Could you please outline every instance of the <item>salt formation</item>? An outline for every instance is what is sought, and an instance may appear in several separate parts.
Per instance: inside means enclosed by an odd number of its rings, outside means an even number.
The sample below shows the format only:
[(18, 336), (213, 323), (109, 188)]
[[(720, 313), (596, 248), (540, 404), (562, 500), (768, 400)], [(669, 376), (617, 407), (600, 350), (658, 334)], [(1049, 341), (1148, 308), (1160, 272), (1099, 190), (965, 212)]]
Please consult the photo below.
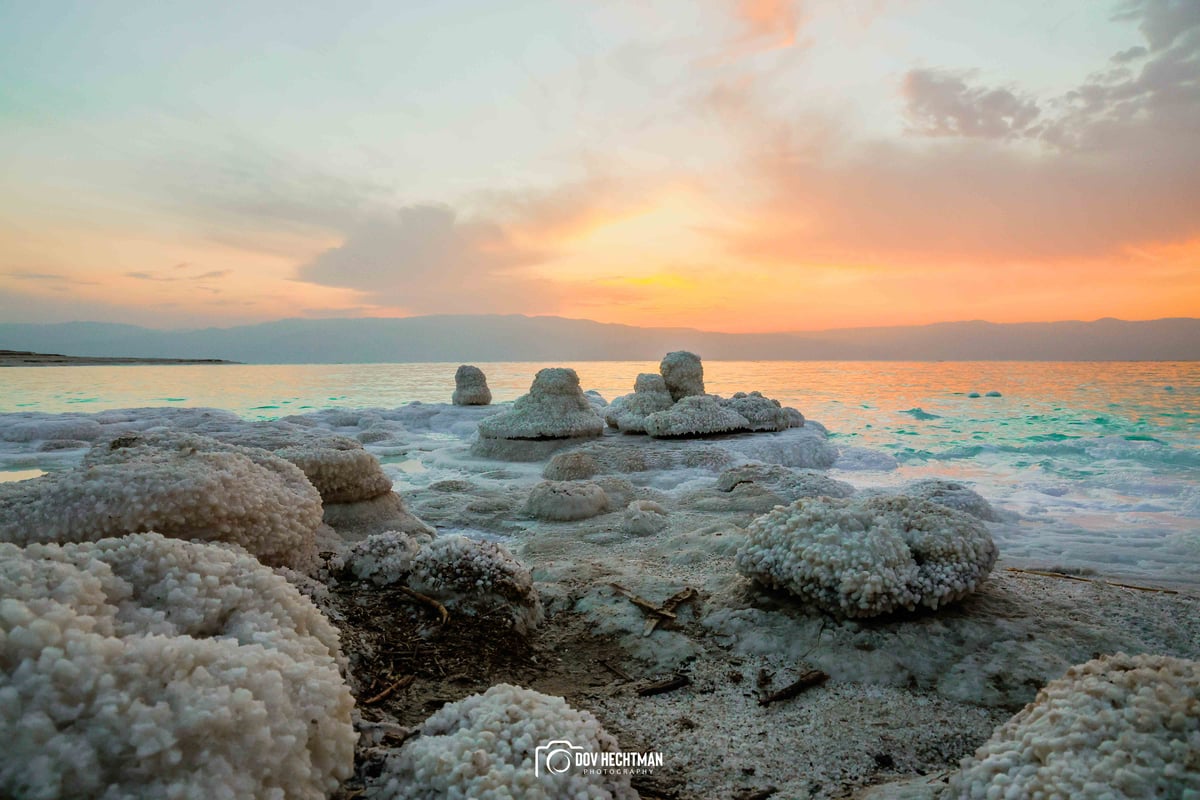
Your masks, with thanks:
[(543, 615), (541, 604), (529, 570), (504, 547), (493, 542), (475, 540), (459, 535), (437, 538), (423, 545), (412, 561), (408, 584), (411, 588), (440, 601), (449, 609), (472, 616), (505, 614), (519, 633), (527, 633), (539, 624)]
[(324, 506), (324, 522), (333, 528), (345, 539), (357, 540), (370, 535), (390, 530), (400, 531), (408, 534), (433, 536), (436, 530), (412, 513), (397, 493), (390, 491), (372, 499), (351, 503), (331, 503)]
[(770, 431), (782, 431), (792, 427), (792, 419), (779, 402), (763, 396), (760, 392), (755, 391), (748, 394), (741, 392), (735, 393), (732, 398), (722, 401), (723, 406), (745, 418), (748, 423), (747, 429), (753, 432)]
[(703, 379), (703, 369), (700, 358), (695, 354), (685, 351), (676, 351), (666, 354), (660, 364), (660, 372), (673, 401), (678, 401), (683, 397), (706, 394)]
[(665, 529), (669, 523), (667, 512), (659, 503), (647, 500), (634, 500), (629, 503), (624, 514), (624, 527), (627, 532), (640, 536), (650, 535)]
[(389, 492), (393, 482), (383, 471), (377, 457), (364, 449), (361, 442), (353, 439), (283, 421), (271, 421), (238, 426), (230, 430), (214, 431), (209, 435), (226, 443), (265, 449), (298, 466), (320, 493), (324, 503), (344, 503), (368, 500)]
[(0, 545), (0, 736), (6, 751), (0, 762), (0, 796), (29, 798), (252, 797), (325, 798), (353, 773), (355, 733), (351, 721), (353, 698), (339, 672), (338, 632), (286, 580), (238, 549), (168, 539), (156, 534), (139, 534), (87, 543)]
[(537, 373), (528, 393), (517, 399), (510, 410), (489, 417), (479, 422), (479, 433), (482, 438), (528, 440), (557, 439), (598, 436), (603, 432), (604, 424), (582, 392), (578, 376), (572, 368), (544, 368)]
[(953, 509), (964, 512), (984, 521), (999, 521), (1000, 517), (994, 507), (978, 493), (959, 483), (937, 478), (932, 478), (915, 481), (903, 487), (902, 491), (905, 495), (928, 500)]
[(648, 415), (668, 409), (675, 403), (662, 376), (655, 373), (642, 373), (637, 376), (633, 393), (616, 398), (606, 409), (604, 417), (608, 425), (625, 433), (646, 433), (645, 420)]
[(96, 446), (75, 470), (48, 474), (34, 480), (0, 484), (0, 540), (25, 545), (32, 542), (78, 542), (153, 530), (171, 537), (228, 542), (241, 545), (268, 565), (306, 569), (315, 555), (315, 532), (322, 520), (320, 496), (297, 466), (265, 451), (225, 444), (192, 433), (150, 437), (138, 434)]
[(1119, 652), (1070, 668), (1062, 679), (1047, 684), (1034, 701), (997, 730), (989, 741), (967, 758), (942, 795), (945, 800), (982, 800), (986, 798), (1051, 797), (1095, 799), (1168, 797), (1181, 798), (1200, 796), (1200, 769), (1195, 761), (1200, 749), (1200, 662), (1158, 655), (1127, 655)]
[(752, 522), (735, 559), (740, 572), (772, 588), (784, 589), (823, 610), (849, 617), (868, 617), (923, 605), (934, 609), (968, 595), (989, 574), (998, 554), (988, 530), (970, 516), (927, 501), (901, 496), (860, 499), (803, 499), (759, 517)]
[(398, 531), (390, 531), (369, 536), (352, 547), (345, 559), (346, 566), (358, 580), (368, 580), (380, 586), (406, 582), (411, 571), (413, 561), (423, 545), (431, 541), (429, 536), (412, 536)]
[(771, 464), (748, 463), (726, 470), (718, 476), (715, 488), (723, 492), (732, 492), (745, 485), (759, 486), (779, 497), (783, 503), (791, 503), (801, 498), (822, 496), (844, 498), (851, 496), (855, 491), (852, 485), (829, 477), (824, 473), (813, 470), (798, 470)]
[(550, 770), (544, 761), (535, 769), (539, 746), (563, 740), (587, 753), (618, 752), (618, 742), (591, 713), (572, 709), (565, 700), (508, 684), (499, 684), (486, 691), (446, 705), (422, 723), (419, 736), (409, 740), (387, 763), (370, 797), (415, 800), (441, 800), (458, 797), (476, 800), (562, 800), (566, 798), (587, 798), (591, 800), (637, 800), (628, 775), (589, 774), (585, 770), (566, 765), (562, 752), (555, 756)]
[(660, 438), (701, 436), (750, 430), (750, 423), (746, 418), (725, 406), (714, 396), (702, 395), (690, 395), (676, 402), (671, 408), (647, 416), (644, 422), (645, 430), (651, 437)]
[(594, 458), (587, 453), (576, 451), (563, 453), (556, 454), (549, 462), (543, 471), (543, 477), (549, 480), (557, 481), (580, 480), (591, 478), (599, 472), (599, 466)]
[(524, 510), (536, 519), (550, 521), (569, 521), (589, 518), (605, 512), (609, 506), (608, 498), (603, 488), (595, 483), (586, 481), (544, 481), (533, 487)]
[(487, 383), (485, 374), (478, 367), (470, 365), (462, 365), (457, 368), (455, 375), (455, 389), (452, 395), (452, 404), (457, 405), (487, 405), (491, 403), (492, 395)]

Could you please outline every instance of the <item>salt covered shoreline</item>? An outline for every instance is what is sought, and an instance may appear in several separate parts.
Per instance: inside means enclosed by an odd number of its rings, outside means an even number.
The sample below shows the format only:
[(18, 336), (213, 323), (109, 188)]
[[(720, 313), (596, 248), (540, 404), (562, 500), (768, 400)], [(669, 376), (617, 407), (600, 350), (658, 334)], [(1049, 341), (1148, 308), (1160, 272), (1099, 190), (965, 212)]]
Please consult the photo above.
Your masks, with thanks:
[[(141, 409), (86, 415), (6, 415), (3, 444), (7, 461), (63, 469), (78, 463), (91, 445), (140, 447), (164, 429), (223, 440), (236, 448), (258, 441), (277, 453), (298, 430), (312, 438), (311, 464), (292, 454), (315, 485), (336, 437), (349, 439), (336, 463), (361, 465), (352, 484), (374, 487), (359, 496), (332, 481), (319, 486), (326, 524), (314, 561), (281, 570), (339, 629), (359, 735), (354, 775), (333, 796), (372, 793), (420, 724), (437, 708), (506, 683), (564, 698), (570, 707), (592, 713), (624, 750), (661, 751), (665, 766), (631, 782), (643, 798), (814, 797), (939, 797), (948, 775), (1048, 682), (1098, 655), (1123, 651), (1200, 659), (1200, 600), (1191, 590), (1172, 593), (1137, 589), (1011, 571), (1003, 555), (976, 590), (948, 606), (853, 620), (811, 610), (784, 592), (766, 589), (741, 575), (734, 560), (752, 520), (807, 493), (864, 495), (823, 475), (838, 456), (818, 422), (745, 434), (709, 431), (702, 439), (656, 439), (605, 428), (600, 435), (563, 440), (513, 440), (481, 446), (479, 423), (512, 407), (415, 403), (392, 409), (328, 410), (285, 419), (275, 430), (214, 409)], [(427, 525), (442, 539), (458, 535), (499, 544), (527, 567), (539, 600), (540, 624), (526, 637), (512, 623), (513, 598), (485, 607), (457, 606), (447, 594), (448, 622), (410, 595), (345, 572), (355, 544), (386, 528), (426, 537)], [(764, 698), (814, 669), (829, 679), (792, 697), (764, 703)], [(651, 611), (682, 595), (688, 598), (650, 627)], [(376, 456), (399, 498), (382, 487), (366, 455)], [(995, 527), (984, 502), (971, 525)], [(0, 507), (21, 495), (15, 484), (0, 492)], [(436, 595), (437, 586), (421, 584), (421, 596)], [(610, 404), (590, 396), (599, 415)], [(707, 424), (729, 424), (705, 410)], [(676, 688), (644, 693), (657, 682)], [(911, 486), (913, 498), (930, 487)]]

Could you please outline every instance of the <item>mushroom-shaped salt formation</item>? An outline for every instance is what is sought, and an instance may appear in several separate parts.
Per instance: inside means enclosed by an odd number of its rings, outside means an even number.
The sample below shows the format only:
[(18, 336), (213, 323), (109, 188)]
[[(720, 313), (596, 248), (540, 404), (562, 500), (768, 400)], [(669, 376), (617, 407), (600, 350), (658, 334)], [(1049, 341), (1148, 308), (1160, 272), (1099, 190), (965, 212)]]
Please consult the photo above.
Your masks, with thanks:
[(550, 521), (569, 521), (589, 518), (608, 511), (608, 498), (603, 488), (594, 482), (586, 481), (543, 481), (532, 489), (524, 510), (536, 519)]
[(172, 537), (227, 542), (241, 545), (266, 564), (306, 570), (315, 556), (315, 533), (322, 519), (320, 496), (298, 467), (261, 449), (239, 447), (192, 434), (179, 434), (150, 446), (139, 434), (96, 446), (79, 468), (22, 482), (0, 484), (0, 540), (17, 543), (94, 541), (107, 537), (152, 530)]
[(0, 796), (42, 800), (133, 797), (278, 797), (323, 800), (353, 773), (355, 734), (351, 718), (354, 700), (339, 671), (338, 631), (282, 577), (238, 549), (169, 539), (155, 534), (136, 534), (92, 543), (0, 545), (0, 735), (6, 745), (0, 761)]
[(633, 393), (616, 398), (605, 410), (605, 419), (608, 425), (625, 433), (646, 433), (645, 420), (651, 414), (668, 409), (673, 405), (674, 400), (669, 392), (662, 376), (655, 373), (642, 373), (637, 376)]
[(580, 480), (594, 477), (600, 469), (596, 459), (586, 452), (571, 451), (557, 454), (552, 457), (543, 471), (543, 477), (549, 480), (557, 481)]
[(998, 551), (987, 529), (975, 518), (928, 501), (901, 496), (875, 496), (863, 500), (829, 498), (803, 499), (760, 516), (751, 523), (736, 558), (739, 571), (771, 588), (783, 589), (823, 610), (848, 617), (868, 617), (923, 606), (934, 609), (957, 600), (972, 592), (992, 570)]
[(983, 497), (963, 484), (938, 478), (930, 478), (911, 482), (901, 489), (902, 493), (908, 496), (928, 500), (953, 509), (964, 512), (984, 521), (999, 521), (1000, 517), (994, 507)]
[(575, 767), (573, 747), (588, 753), (618, 752), (618, 742), (591, 713), (572, 709), (564, 699), (507, 684), (498, 684), (486, 691), (446, 705), (420, 725), (419, 734), (386, 761), (384, 771), (368, 796), (378, 798), (404, 797), (408, 800), (443, 800), (459, 797), (475, 800), (560, 800), (566, 798), (587, 798), (591, 800), (636, 800), (639, 794), (631, 787), (629, 775), (617, 770), (586, 770)]
[(750, 423), (746, 418), (726, 407), (715, 396), (701, 395), (692, 395), (679, 400), (669, 409), (652, 414), (645, 418), (644, 425), (647, 433), (653, 438), (685, 438), (748, 431)]
[(703, 369), (700, 357), (688, 351), (676, 351), (666, 354), (660, 364), (660, 371), (666, 386), (674, 402), (688, 396), (706, 394), (703, 378)]
[(499, 614), (506, 615), (517, 632), (524, 634), (536, 627), (543, 617), (542, 607), (529, 570), (504, 547), (493, 542), (474, 540), (459, 534), (436, 539), (424, 544), (412, 560), (408, 583), (411, 588), (442, 602), (448, 609), (471, 616)]
[(455, 389), (452, 395), (452, 404), (457, 405), (487, 405), (491, 403), (492, 394), (487, 384), (486, 377), (482, 370), (472, 365), (462, 365), (457, 368), (455, 375)]
[(578, 376), (572, 368), (546, 368), (539, 371), (532, 382), (529, 393), (517, 399), (510, 410), (482, 419), (478, 427), (481, 438), (521, 440), (561, 439), (599, 436), (603, 431), (604, 423), (583, 394)]
[(778, 401), (767, 398), (759, 392), (755, 391), (748, 394), (741, 392), (734, 394), (732, 398), (722, 401), (724, 407), (737, 413), (748, 421), (748, 430), (757, 432), (766, 431), (782, 431), (792, 427), (792, 419)]
[(1196, 761), (1200, 746), (1200, 662), (1159, 655), (1128, 655), (1120, 653), (1071, 667), (1063, 678), (1048, 683), (1031, 703), (995, 731), (991, 739), (965, 760), (941, 796), (946, 800), (983, 800), (994, 797), (1111, 799), (1200, 797), (1200, 770)]

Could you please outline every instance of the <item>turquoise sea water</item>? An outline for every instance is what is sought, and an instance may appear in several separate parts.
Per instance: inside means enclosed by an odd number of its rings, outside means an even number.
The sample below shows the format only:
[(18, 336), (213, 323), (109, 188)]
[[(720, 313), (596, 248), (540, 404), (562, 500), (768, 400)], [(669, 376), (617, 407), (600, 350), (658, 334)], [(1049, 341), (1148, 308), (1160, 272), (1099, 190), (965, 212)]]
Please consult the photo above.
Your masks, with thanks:
[[(1200, 572), (1200, 363), (886, 362), (835, 362), (705, 361), (706, 389), (718, 395), (757, 389), (825, 424), (844, 454), (833, 472), (860, 487), (892, 486), (917, 477), (946, 477), (966, 481), (1010, 516), (998, 534), (1007, 554), (1045, 566), (1086, 566), (1100, 571), (1192, 583)], [(409, 402), (449, 402), (456, 364), (414, 364), (59, 367), (0, 369), (0, 477), (28, 477), (31, 470), (58, 464), (15, 442), (4, 443), (4, 427), (34, 414), (86, 414), (116, 408), (205, 406), (230, 410), (249, 419), (274, 418), (332, 408), (392, 408)], [(526, 391), (535, 372), (543, 366), (574, 366), (585, 389), (595, 389), (608, 399), (631, 391), (637, 373), (658, 370), (654, 362), (583, 362), (572, 364), (483, 363), (496, 402), (510, 401)]]

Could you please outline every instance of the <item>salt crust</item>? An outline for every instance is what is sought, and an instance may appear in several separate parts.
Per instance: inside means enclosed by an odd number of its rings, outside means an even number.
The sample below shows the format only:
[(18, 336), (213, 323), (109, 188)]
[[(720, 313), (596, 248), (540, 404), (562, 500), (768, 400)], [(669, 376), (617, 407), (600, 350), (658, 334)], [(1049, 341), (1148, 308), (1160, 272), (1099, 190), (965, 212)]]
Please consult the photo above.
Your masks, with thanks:
[(532, 488), (525, 508), (526, 512), (538, 520), (555, 521), (568, 521), (590, 518), (609, 510), (609, 500), (603, 488), (595, 483), (588, 481), (543, 481)]
[(536, 748), (549, 742), (565, 740), (592, 753), (619, 751), (618, 742), (591, 713), (573, 709), (563, 699), (508, 684), (499, 684), (486, 691), (446, 705), (422, 723), (419, 736), (408, 741), (398, 753), (387, 760), (382, 774), (367, 796), (381, 799), (434, 800), (457, 798), (483, 800), (637, 800), (628, 775), (588, 775), (574, 767), (556, 775), (542, 768), (540, 776), (535, 773)]
[(369, 536), (352, 547), (345, 557), (346, 566), (355, 577), (361, 580), (368, 580), (379, 586), (407, 582), (414, 559), (423, 545), (432, 540), (430, 536), (412, 535), (397, 531), (388, 531)]
[(411, 561), (408, 584), (413, 589), (440, 601), (448, 608), (472, 616), (482, 616), (498, 613), (506, 615), (519, 633), (528, 633), (540, 623), (543, 617), (542, 606), (529, 569), (501, 545), (494, 542), (474, 540), (459, 534), (435, 539), (422, 545)]
[(651, 414), (668, 409), (673, 405), (674, 400), (669, 392), (662, 376), (655, 373), (642, 373), (637, 376), (633, 393), (615, 398), (605, 410), (604, 417), (608, 425), (625, 433), (646, 433), (645, 420)]
[(412, 513), (397, 493), (390, 491), (373, 499), (350, 503), (331, 503), (324, 506), (324, 522), (338, 532), (344, 539), (359, 540), (368, 535), (393, 530), (413, 534), (435, 535), (435, 529)]
[(995, 522), (1001, 518), (995, 509), (985, 498), (961, 483), (937, 478), (930, 478), (915, 481), (905, 485), (901, 490), (903, 494), (916, 498), (925, 499), (956, 510), (964, 512), (981, 520)]
[(757, 391), (748, 393), (737, 392), (729, 399), (722, 401), (723, 406), (748, 420), (748, 430), (753, 432), (768, 431), (782, 431), (792, 427), (793, 418), (784, 410), (778, 401), (767, 398)]
[(543, 471), (543, 477), (549, 480), (563, 481), (568, 480), (581, 480), (591, 478), (598, 473), (599, 467), (594, 458), (585, 453), (574, 451), (557, 454), (550, 459)]
[(487, 405), (491, 403), (492, 394), (487, 384), (486, 377), (481, 369), (472, 365), (462, 365), (457, 368), (455, 375), (455, 389), (452, 395), (452, 404), (457, 405)]
[(265, 449), (297, 465), (317, 489), (324, 503), (341, 503), (368, 500), (391, 491), (392, 481), (383, 471), (377, 457), (364, 449), (358, 440), (281, 421), (243, 424), (231, 430), (211, 432), (212, 437), (228, 443)]
[(975, 518), (927, 501), (899, 496), (868, 498), (864, 500), (827, 498), (804, 499), (761, 516), (752, 522), (736, 559), (739, 571), (773, 588), (784, 589), (825, 611), (849, 617), (867, 617), (922, 606), (934, 609), (968, 595), (988, 575), (999, 553), (988, 531)]
[(0, 545), (0, 737), (6, 748), (0, 763), (0, 795), (45, 800), (52, 798), (324, 798), (352, 773), (355, 735), (351, 721), (353, 698), (341, 676), (337, 631), (287, 581), (238, 548), (184, 542), (149, 533), (77, 544)]
[(996, 798), (1068, 798), (1086, 800), (1165, 797), (1200, 798), (1200, 662), (1160, 655), (1127, 655), (1119, 652), (1070, 668), (1064, 677), (1046, 685), (1029, 705), (996, 730), (992, 738), (962, 763), (962, 770), (952, 777), (942, 797), (946, 800), (989, 800)]
[(660, 364), (660, 372), (672, 399), (676, 401), (688, 396), (705, 394), (701, 359), (695, 354), (685, 351), (677, 351), (666, 354)]
[(634, 500), (629, 503), (625, 510), (623, 523), (626, 532), (639, 536), (651, 535), (664, 529), (669, 525), (668, 513), (664, 507), (656, 502), (648, 500)]
[(784, 503), (790, 503), (804, 497), (824, 496), (842, 498), (851, 496), (856, 491), (852, 485), (831, 478), (821, 472), (813, 470), (798, 470), (771, 464), (749, 463), (723, 471), (717, 478), (716, 487), (719, 491), (730, 492), (746, 484), (758, 485), (767, 489), (782, 499)]
[(689, 395), (678, 401), (669, 409), (651, 414), (644, 419), (646, 433), (655, 438), (701, 436), (750, 430), (750, 422), (743, 416), (723, 405), (717, 397), (706, 395)]
[(94, 541), (110, 536), (153, 530), (171, 537), (227, 542), (241, 545), (266, 564), (307, 570), (315, 556), (315, 532), (322, 518), (321, 498), (298, 467), (264, 450), (240, 447), (193, 434), (176, 433), (159, 436), (134, 435), (94, 447), (76, 469), (21, 482), (0, 484), (0, 540), (17, 543)]
[(481, 437), (496, 439), (554, 439), (598, 436), (603, 432), (604, 422), (583, 394), (577, 373), (570, 368), (544, 368), (537, 373), (531, 385), (529, 393), (517, 399), (511, 409), (480, 421), (478, 428)]

